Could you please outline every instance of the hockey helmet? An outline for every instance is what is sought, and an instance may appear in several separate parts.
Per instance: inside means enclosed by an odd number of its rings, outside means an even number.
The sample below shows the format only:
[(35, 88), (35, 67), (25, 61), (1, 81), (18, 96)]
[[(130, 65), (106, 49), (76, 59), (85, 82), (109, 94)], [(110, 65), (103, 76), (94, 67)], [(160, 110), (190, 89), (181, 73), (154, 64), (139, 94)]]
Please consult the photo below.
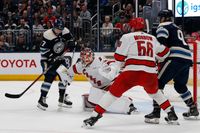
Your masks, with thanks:
[(64, 21), (63, 23), (62, 19), (56, 19), (54, 24), (54, 28), (61, 30), (65, 29), (64, 28)]
[(89, 64), (91, 64), (94, 59), (94, 53), (91, 48), (86, 47), (82, 49), (80, 53), (80, 58), (82, 63), (86, 66)]
[(143, 30), (145, 27), (145, 20), (143, 18), (139, 17), (138, 18), (132, 19), (129, 23), (130, 27), (137, 31), (138, 30)]
[(161, 10), (158, 14), (158, 17), (163, 18), (161, 17), (169, 18), (173, 17), (173, 13), (172, 10), (164, 9), (165, 10)]

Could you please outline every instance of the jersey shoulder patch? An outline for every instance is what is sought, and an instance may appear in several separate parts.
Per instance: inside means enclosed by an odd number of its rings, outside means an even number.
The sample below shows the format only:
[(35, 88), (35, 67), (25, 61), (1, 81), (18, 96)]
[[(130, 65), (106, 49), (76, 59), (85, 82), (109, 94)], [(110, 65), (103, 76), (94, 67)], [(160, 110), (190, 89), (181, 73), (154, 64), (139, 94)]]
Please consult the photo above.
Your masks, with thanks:
[(48, 29), (50, 30), (45, 31), (43, 35), (43, 37), (49, 40), (52, 40), (57, 37), (56, 36), (53, 32), (52, 29)]

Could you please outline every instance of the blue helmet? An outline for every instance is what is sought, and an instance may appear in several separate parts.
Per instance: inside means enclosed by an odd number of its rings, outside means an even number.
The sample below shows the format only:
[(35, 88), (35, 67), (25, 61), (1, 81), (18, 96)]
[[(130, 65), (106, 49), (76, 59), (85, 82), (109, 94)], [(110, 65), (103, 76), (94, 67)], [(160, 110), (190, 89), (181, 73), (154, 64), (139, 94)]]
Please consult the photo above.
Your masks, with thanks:
[(54, 28), (61, 30), (65, 29), (64, 28), (64, 22), (60, 19), (56, 19), (55, 23), (54, 24)]

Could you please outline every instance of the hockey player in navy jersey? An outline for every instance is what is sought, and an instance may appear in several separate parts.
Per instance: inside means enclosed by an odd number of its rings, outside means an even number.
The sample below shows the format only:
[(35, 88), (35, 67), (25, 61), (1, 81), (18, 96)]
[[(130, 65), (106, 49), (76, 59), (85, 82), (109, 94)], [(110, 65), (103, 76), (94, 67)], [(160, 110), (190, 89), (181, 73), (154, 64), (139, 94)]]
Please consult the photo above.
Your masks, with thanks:
[[(38, 105), (37, 107), (45, 111), (48, 106), (47, 102), (46, 104), (46, 99), (48, 92), (50, 89), (52, 83), (57, 75), (56, 69), (62, 64), (67, 67), (67, 65), (64, 59), (63, 57), (62, 59), (62, 54), (70, 47), (69, 44), (70, 44), (69, 41), (72, 41), (73, 43), (73, 37), (69, 30), (65, 27), (64, 26), (64, 21), (63, 23), (62, 19), (57, 19), (55, 22), (54, 26), (53, 28), (48, 30), (43, 33), (43, 40), (41, 44), (40, 45), (41, 61), (41, 65), (44, 72), (49, 66), (53, 65), (52, 66), (44, 75), (45, 77), (44, 81), (41, 86), (41, 93), (40, 97), (38, 101)], [(72, 102), (68, 100), (67, 99), (67, 94), (65, 94), (66, 85), (65, 87), (62, 82), (59, 82), (58, 86), (59, 90), (59, 100), (58, 98), (59, 105), (58, 103), (59, 106), (70, 107), (72, 106)]]
[[(168, 58), (167, 58), (159, 71), (159, 76), (158, 74), (159, 82), (159, 89), (163, 90), (165, 86), (170, 80), (174, 80), (174, 87), (176, 91), (180, 94), (180, 96), (188, 107), (189, 107), (189, 111), (182, 114), (184, 118), (198, 117), (199, 113), (197, 107), (194, 102), (190, 91), (188, 90), (187, 85), (189, 73), (190, 66), (192, 65), (191, 54), (188, 44), (185, 42), (183, 34), (179, 27), (175, 25), (172, 21), (173, 14), (171, 10), (163, 10), (159, 12), (158, 16), (160, 19), (160, 23), (158, 27), (156, 32), (158, 41), (162, 44), (170, 48), (170, 54)], [(153, 105), (154, 107), (153, 112), (147, 115), (145, 115), (145, 122), (150, 123), (154, 123), (158, 124), (159, 123), (160, 113), (160, 108), (156, 102), (157, 101), (153, 101)]]

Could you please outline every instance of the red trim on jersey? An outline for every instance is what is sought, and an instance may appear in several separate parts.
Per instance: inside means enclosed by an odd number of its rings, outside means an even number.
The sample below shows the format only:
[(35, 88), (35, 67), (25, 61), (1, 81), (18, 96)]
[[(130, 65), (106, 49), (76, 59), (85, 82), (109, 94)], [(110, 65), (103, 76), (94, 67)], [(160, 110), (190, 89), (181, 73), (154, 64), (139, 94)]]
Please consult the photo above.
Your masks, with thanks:
[(108, 65), (116, 61), (107, 61), (107, 63)]
[(78, 73), (77, 68), (76, 70), (76, 65), (73, 65), (73, 70), (75, 74), (79, 74), (81, 73)]
[(102, 115), (106, 110), (99, 105), (96, 105), (95, 109), (93, 110)]
[(124, 61), (127, 57), (128, 56), (121, 55), (116, 53), (115, 52), (114, 57), (117, 61)]
[(169, 48), (165, 48), (163, 51), (157, 54), (159, 57), (163, 57), (164, 56), (169, 52)]
[(160, 105), (160, 107), (164, 110), (171, 106), (169, 100), (166, 100), (165, 102)]
[(156, 63), (153, 61), (146, 60), (132, 59), (128, 59), (125, 64), (125, 66), (130, 65), (142, 65), (150, 67), (156, 67)]

